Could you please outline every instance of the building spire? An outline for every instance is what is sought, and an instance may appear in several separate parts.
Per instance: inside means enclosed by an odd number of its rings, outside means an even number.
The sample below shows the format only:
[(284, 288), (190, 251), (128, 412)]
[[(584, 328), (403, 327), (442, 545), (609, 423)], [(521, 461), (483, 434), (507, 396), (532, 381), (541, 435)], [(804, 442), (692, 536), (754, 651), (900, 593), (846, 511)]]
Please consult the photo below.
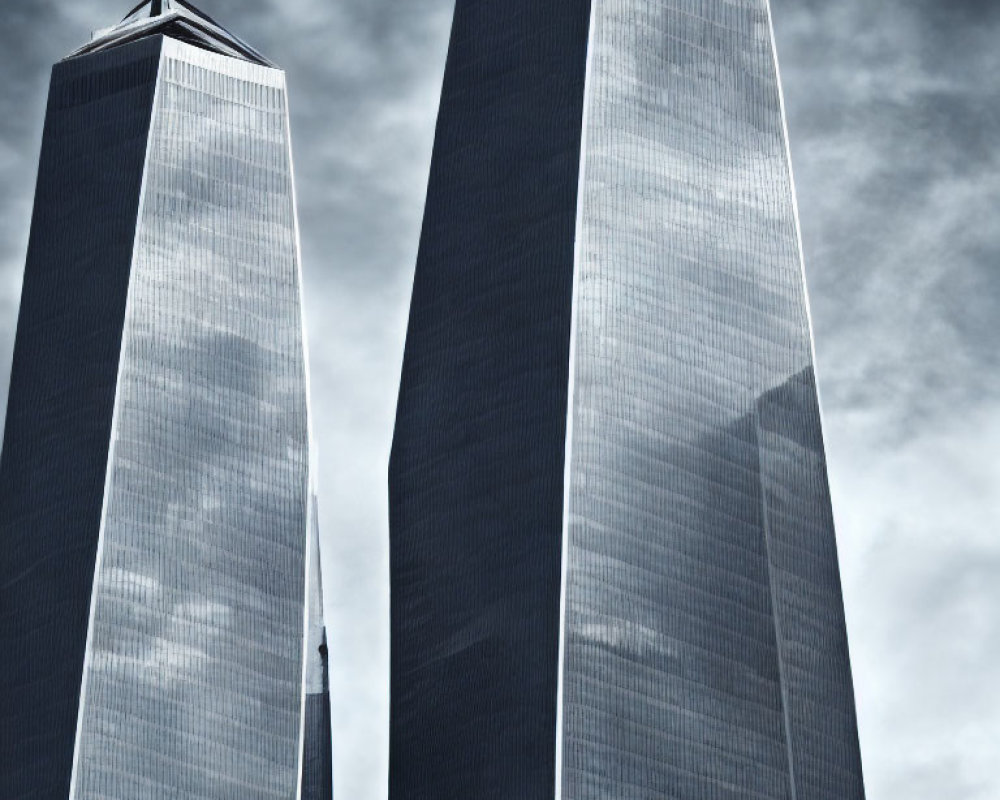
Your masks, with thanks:
[(132, 8), (121, 20), (124, 22), (135, 16), (146, 6), (150, 6), (150, 11), (149, 16), (156, 16), (162, 13), (162, 0), (143, 0)]
[(160, 16), (172, 9), (172, 3), (168, 0), (143, 0), (128, 12), (123, 19), (123, 21), (132, 17), (148, 6), (149, 11), (148, 16), (149, 18)]
[(275, 66), (254, 48), (230, 32), (187, 0), (142, 0), (116, 25), (95, 31), (91, 42), (72, 52), (70, 58), (132, 42), (140, 38), (161, 34), (227, 55), (267, 66)]

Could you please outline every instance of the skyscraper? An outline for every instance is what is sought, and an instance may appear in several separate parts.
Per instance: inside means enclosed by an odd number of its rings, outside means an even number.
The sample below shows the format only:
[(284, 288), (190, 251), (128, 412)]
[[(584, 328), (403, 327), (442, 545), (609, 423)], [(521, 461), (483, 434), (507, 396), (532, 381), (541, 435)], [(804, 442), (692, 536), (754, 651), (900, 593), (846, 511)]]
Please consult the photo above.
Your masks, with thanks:
[(475, 798), (590, 800), (617, 798), (860, 800), (864, 790), (788, 144), (768, 0), (457, 0), (416, 270), (390, 470), (392, 621), (391, 799)]
[(302, 321), (300, 262), (284, 74), (256, 51), (185, 2), (159, 0), (141, 5), (53, 69), (17, 332), (0, 471), (0, 797), (19, 798), (329, 798), (329, 734), (305, 346)]

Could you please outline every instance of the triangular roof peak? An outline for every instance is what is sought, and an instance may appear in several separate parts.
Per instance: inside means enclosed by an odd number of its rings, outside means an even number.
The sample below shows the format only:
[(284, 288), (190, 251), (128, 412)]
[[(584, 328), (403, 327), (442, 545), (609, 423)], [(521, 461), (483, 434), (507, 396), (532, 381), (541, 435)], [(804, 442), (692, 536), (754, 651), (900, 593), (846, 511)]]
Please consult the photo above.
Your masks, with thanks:
[(232, 57), (267, 66), (276, 66), (254, 48), (224, 28), (213, 19), (186, 0), (145, 0), (130, 11), (117, 25), (94, 32), (91, 42), (71, 53), (69, 58), (109, 49), (141, 39), (160, 34)]
[(208, 21), (218, 26), (216, 22), (203, 12), (190, 3), (182, 0), (144, 0), (127, 13), (120, 24), (128, 23), (140, 19), (162, 16), (178, 9), (183, 8)]

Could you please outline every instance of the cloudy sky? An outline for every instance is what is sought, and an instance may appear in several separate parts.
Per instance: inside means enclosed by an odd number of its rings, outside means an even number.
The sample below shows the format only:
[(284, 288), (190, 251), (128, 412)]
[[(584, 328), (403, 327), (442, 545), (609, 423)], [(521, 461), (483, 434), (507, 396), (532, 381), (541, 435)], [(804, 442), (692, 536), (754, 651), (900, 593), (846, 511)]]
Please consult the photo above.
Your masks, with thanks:
[[(869, 800), (996, 800), (1000, 793), (1000, 537), (1000, 149), (1000, 3), (989, 0), (772, 0), (805, 244)], [(202, 0), (200, 5), (286, 68), (291, 93), (321, 485), (327, 611), (332, 641), (337, 794), (351, 800), (385, 798), (388, 641), (386, 469), (406, 316), (453, 0)], [(4, 0), (0, 44), (0, 395), (6, 393), (50, 64), (128, 11), (128, 0)]]

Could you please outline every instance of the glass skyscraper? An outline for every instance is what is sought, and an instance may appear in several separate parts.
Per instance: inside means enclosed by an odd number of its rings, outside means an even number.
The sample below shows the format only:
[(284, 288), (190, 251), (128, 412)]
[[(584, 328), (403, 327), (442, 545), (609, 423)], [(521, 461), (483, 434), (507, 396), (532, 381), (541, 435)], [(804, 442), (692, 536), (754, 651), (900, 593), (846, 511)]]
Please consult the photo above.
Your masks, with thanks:
[(768, 0), (457, 0), (415, 278), (390, 469), (392, 616), (391, 800), (675, 798), (679, 800), (861, 800), (864, 789), (787, 135)]
[(155, 0), (139, 7), (53, 68), (14, 356), (0, 473), (0, 792), (3, 799), (330, 798), (329, 718), (297, 226), (284, 72), (188, 3)]

